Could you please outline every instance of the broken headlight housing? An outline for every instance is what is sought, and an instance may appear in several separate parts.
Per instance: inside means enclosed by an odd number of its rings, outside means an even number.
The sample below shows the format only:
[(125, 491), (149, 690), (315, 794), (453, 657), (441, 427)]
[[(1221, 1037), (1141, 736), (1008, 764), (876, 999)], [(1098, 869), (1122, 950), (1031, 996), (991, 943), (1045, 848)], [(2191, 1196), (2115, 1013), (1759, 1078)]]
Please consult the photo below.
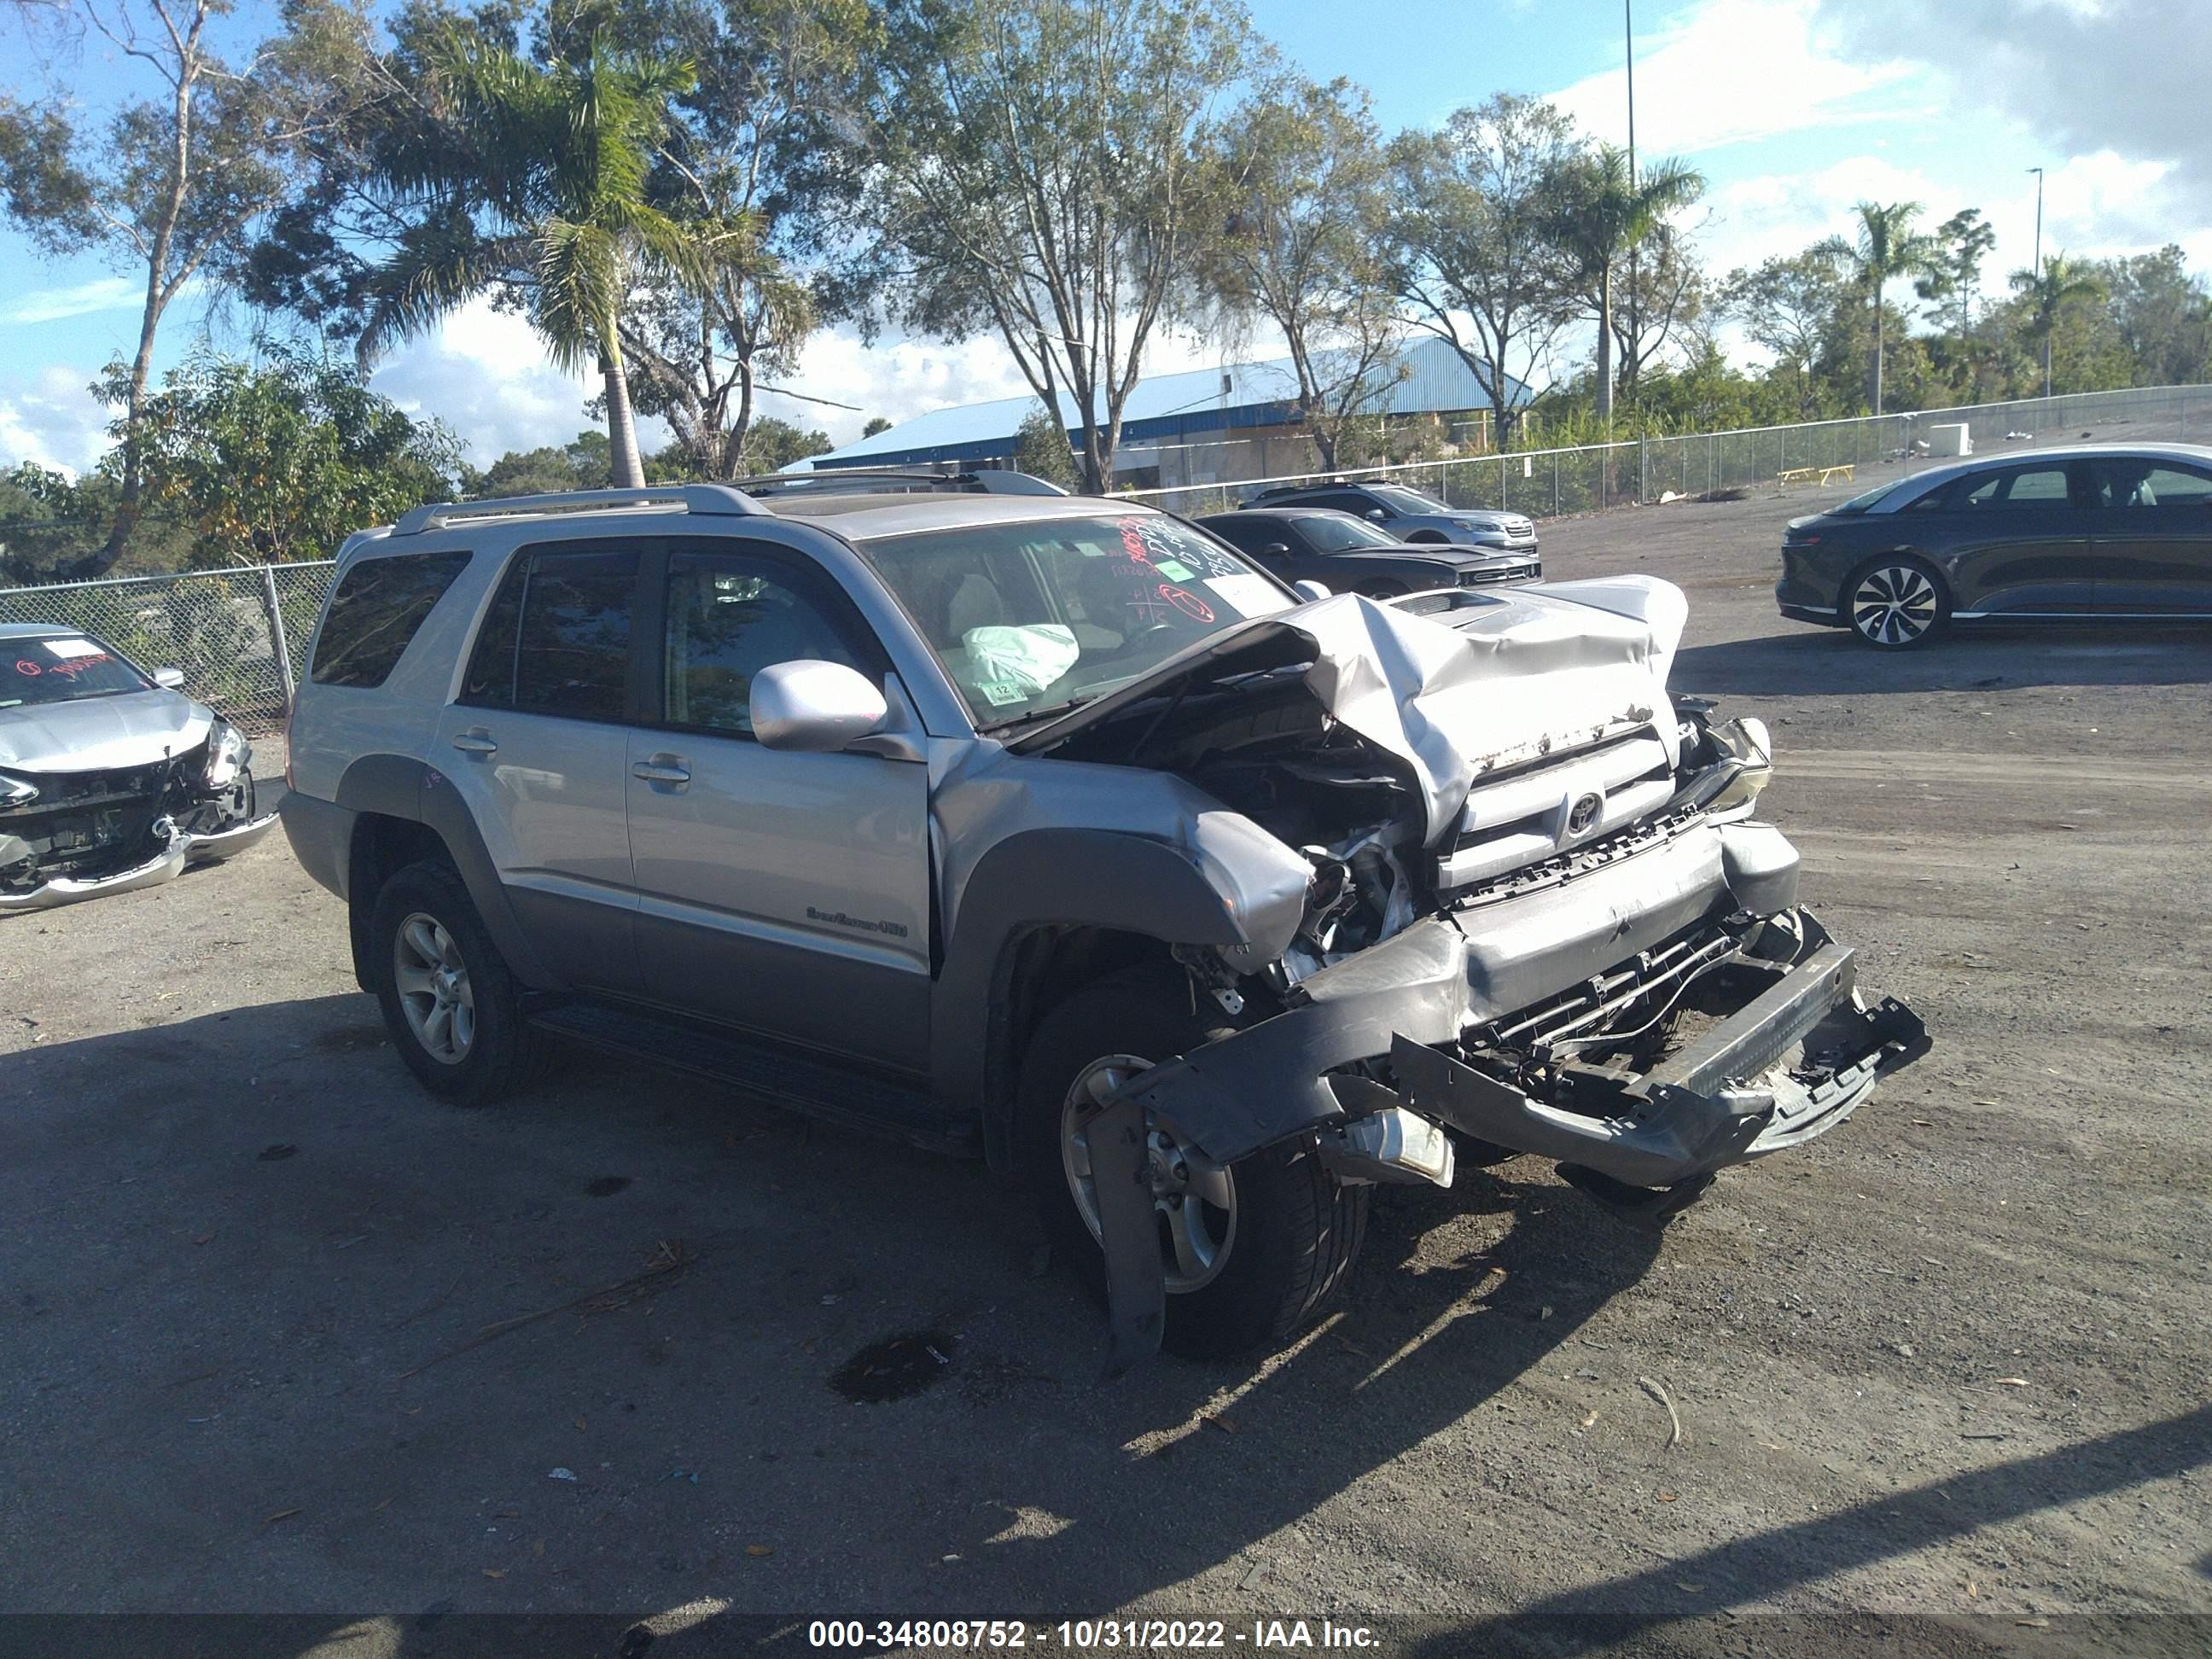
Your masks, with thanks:
[(29, 779), (0, 771), (0, 811), (27, 806), (38, 799), (40, 792), (37, 785)]
[(1741, 763), (1742, 769), (1708, 803), (1708, 810), (1716, 812), (1753, 804), (1773, 778), (1772, 741), (1765, 723), (1754, 717), (1743, 717), (1708, 728), (1716, 747)]
[(211, 729), (207, 745), (207, 758), (201, 781), (210, 790), (224, 790), (234, 783), (250, 759), (251, 751), (242, 733), (228, 721), (217, 716)]

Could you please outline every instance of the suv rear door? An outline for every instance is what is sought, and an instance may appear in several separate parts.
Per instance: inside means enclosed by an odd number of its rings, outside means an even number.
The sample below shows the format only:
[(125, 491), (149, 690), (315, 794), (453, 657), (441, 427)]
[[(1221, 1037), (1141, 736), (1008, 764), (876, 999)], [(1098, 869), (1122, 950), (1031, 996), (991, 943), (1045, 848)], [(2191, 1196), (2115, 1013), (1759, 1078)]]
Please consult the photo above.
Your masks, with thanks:
[(636, 907), (626, 823), (628, 720), (635, 700), (632, 630), (644, 549), (635, 538), (526, 545), (512, 556), (478, 630), (459, 698), (442, 711), (433, 760), (462, 797), (531, 943), (568, 985), (634, 994), (638, 983), (631, 921)]
[(653, 557), (647, 579), (656, 651), (646, 726), (629, 734), (629, 818), (643, 988), (655, 1001), (763, 1033), (907, 1070), (926, 1063), (930, 966), (927, 765), (873, 754), (775, 751), (759, 745), (750, 730), (749, 688), (752, 675), (777, 662), (811, 658), (842, 662), (867, 675), (895, 705), (906, 696), (873, 634), (830, 575), (798, 550), (733, 538), (673, 538)]

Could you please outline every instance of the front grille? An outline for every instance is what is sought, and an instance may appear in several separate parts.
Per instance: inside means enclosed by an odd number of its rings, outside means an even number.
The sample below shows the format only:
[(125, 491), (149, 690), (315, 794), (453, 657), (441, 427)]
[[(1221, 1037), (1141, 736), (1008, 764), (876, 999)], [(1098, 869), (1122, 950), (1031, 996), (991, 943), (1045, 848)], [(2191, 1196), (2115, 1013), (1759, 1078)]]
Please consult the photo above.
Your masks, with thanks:
[(1545, 860), (1607, 835), (1657, 810), (1674, 796), (1676, 783), (1667, 750), (1653, 728), (1646, 726), (1595, 747), (1480, 781), (1470, 791), (1455, 838), (1437, 862), (1437, 888), (1449, 892)]

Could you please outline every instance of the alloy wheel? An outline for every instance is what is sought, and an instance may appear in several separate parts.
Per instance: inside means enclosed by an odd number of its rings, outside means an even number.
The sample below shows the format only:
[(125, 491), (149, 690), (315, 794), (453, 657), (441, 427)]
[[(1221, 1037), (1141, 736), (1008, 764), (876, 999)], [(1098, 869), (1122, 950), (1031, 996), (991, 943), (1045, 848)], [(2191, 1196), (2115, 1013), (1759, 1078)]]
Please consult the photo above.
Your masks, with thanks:
[(1941, 601), (1935, 585), (1923, 571), (1910, 564), (1880, 566), (1866, 573), (1858, 584), (1851, 599), (1851, 623), (1855, 630), (1869, 641), (1882, 646), (1900, 647), (1914, 643), (1928, 633), (1938, 619)]
[[(1172, 1294), (1193, 1292), (1212, 1281), (1226, 1266), (1238, 1226), (1234, 1174), (1184, 1142), (1169, 1122), (1147, 1113), (1146, 1175), (1158, 1218), (1166, 1289)], [(1079, 1213), (1094, 1237), (1102, 1236), (1087, 1134), (1090, 1123), (1114, 1093), (1152, 1062), (1121, 1054), (1095, 1060), (1078, 1076), (1066, 1095), (1061, 1121), (1062, 1167)]]
[(467, 966), (452, 933), (434, 916), (415, 911), (404, 919), (393, 939), (394, 979), (399, 1004), (413, 1036), (427, 1054), (445, 1065), (458, 1065), (466, 1059), (476, 1036), (476, 1012)]

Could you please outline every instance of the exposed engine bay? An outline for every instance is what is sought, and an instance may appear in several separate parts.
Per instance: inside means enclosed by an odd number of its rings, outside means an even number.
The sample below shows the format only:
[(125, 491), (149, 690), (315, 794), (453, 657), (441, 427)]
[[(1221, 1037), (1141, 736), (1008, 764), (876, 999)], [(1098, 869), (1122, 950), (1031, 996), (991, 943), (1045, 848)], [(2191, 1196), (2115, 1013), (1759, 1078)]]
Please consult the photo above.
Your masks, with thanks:
[(198, 744), (137, 764), (70, 769), (57, 763), (70, 757), (42, 757), (37, 766), (11, 758), (0, 769), (0, 909), (39, 909), (171, 878), (186, 864), (246, 848), (274, 826), (275, 814), (257, 814), (252, 748), (235, 726), (215, 716), (202, 722)]

